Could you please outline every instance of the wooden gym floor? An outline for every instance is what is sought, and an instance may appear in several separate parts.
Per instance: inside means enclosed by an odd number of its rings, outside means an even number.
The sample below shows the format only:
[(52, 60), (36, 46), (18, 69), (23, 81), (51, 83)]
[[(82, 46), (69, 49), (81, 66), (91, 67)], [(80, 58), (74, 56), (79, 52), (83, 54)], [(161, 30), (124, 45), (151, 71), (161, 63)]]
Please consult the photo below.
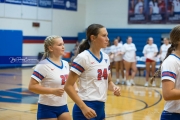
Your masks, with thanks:
[[(145, 78), (143, 77), (136, 77), (135, 81), (136, 85), (137, 86), (131, 86), (119, 85), (121, 88), (121, 97), (119, 97), (113, 96), (113, 93), (109, 91), (108, 94), (108, 98), (106, 104), (106, 120), (159, 120), (165, 102), (162, 97), (161, 90), (159, 87), (144, 87)], [(36, 120), (36, 116), (38, 95), (32, 93), (28, 91), (27, 87), (33, 70), (30, 68), (16, 68), (14, 69), (0, 69), (0, 120)], [(74, 103), (69, 97), (68, 99), (68, 104), (70, 113), (71, 113)], [(157, 86), (159, 86), (161, 80), (157, 79), (156, 82)], [(114, 80), (116, 79), (113, 76)]]

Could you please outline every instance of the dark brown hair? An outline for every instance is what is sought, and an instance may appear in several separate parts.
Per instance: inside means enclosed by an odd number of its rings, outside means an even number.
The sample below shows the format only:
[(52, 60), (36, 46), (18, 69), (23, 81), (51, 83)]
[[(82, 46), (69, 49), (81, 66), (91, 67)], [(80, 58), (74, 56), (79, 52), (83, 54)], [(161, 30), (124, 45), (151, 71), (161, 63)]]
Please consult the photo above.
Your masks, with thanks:
[[(171, 30), (170, 35), (171, 43), (171, 47), (169, 47), (169, 48), (166, 55), (165, 59), (163, 61), (177, 48), (178, 44), (180, 41), (180, 25), (179, 25), (175, 27)], [(159, 68), (157, 71), (156, 71), (154, 75), (151, 79), (151, 84), (152, 82), (156, 76), (159, 76), (161, 72), (161, 64)]]
[(82, 43), (80, 43), (77, 53), (78, 54), (84, 51), (85, 50), (89, 49), (90, 48), (91, 38), (90, 39), (91, 35), (98, 36), (99, 32), (100, 27), (101, 28), (103, 28), (105, 27), (99, 24), (92, 24), (87, 28), (86, 33), (86, 40), (82, 41)]

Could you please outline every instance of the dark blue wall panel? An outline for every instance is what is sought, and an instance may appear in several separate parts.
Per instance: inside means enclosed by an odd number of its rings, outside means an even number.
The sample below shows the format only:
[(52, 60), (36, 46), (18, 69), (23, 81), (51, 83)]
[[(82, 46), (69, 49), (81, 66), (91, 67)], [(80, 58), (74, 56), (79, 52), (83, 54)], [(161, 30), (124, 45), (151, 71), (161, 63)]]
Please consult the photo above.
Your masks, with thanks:
[[(3, 57), (4, 56), (10, 56), (8, 57), (15, 56), (22, 56), (22, 44), (23, 36), (22, 31), (16, 30), (0, 30), (0, 41), (1, 45), (0, 50), (0, 56), (2, 61)], [(5, 67), (14, 67), (21, 66), (21, 64), (2, 64), (2, 62), (0, 64), (0, 68)]]

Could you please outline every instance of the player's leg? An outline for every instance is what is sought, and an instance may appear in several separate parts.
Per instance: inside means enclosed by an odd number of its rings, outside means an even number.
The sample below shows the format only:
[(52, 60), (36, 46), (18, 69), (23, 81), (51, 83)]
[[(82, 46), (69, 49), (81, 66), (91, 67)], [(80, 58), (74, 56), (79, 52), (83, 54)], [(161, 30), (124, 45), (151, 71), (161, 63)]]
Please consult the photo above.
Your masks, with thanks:
[(122, 79), (123, 82), (124, 80), (124, 76), (125, 78), (124, 71), (124, 64), (122, 59), (120, 62), (120, 68)]
[(150, 62), (146, 62), (146, 81), (144, 85), (145, 86), (147, 87), (148, 85), (149, 76), (150, 72)]
[(58, 120), (71, 120), (71, 118), (67, 105), (62, 105), (64, 106), (60, 106), (58, 110), (59, 111), (56, 111), (58, 118)]
[(129, 75), (131, 63), (124, 60), (124, 65), (126, 72), (125, 71), (126, 79), (126, 83), (129, 87), (131, 85), (130, 81), (128, 80), (130, 80), (130, 76)]
[(116, 73), (116, 83), (114, 84), (119, 84), (120, 82), (119, 78), (120, 74), (119, 76), (119, 71), (120, 67), (119, 69), (120, 63), (119, 61), (115, 61), (115, 65)]
[(61, 114), (58, 118), (58, 120), (71, 120), (70, 113), (69, 112), (65, 112)]
[[(151, 68), (152, 74), (150, 75), (154, 75), (155, 71), (156, 67), (155, 69), (156, 63), (154, 60), (152, 63), (151, 61)], [(152, 86), (156, 87), (154, 86), (156, 86), (155, 79), (152, 84)]]
[(131, 65), (132, 73), (131, 77), (132, 76), (131, 80), (131, 84), (134, 85), (135, 85), (134, 80), (134, 78), (136, 74), (137, 69), (136, 64), (136, 62), (132, 62)]

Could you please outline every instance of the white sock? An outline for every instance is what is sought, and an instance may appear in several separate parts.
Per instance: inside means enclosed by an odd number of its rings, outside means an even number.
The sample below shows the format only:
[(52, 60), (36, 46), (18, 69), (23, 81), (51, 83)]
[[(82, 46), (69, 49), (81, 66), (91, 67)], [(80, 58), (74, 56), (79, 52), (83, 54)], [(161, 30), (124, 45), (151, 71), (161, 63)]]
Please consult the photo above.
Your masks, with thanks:
[(118, 82), (120, 82), (120, 80), (118, 79), (115, 80)]

